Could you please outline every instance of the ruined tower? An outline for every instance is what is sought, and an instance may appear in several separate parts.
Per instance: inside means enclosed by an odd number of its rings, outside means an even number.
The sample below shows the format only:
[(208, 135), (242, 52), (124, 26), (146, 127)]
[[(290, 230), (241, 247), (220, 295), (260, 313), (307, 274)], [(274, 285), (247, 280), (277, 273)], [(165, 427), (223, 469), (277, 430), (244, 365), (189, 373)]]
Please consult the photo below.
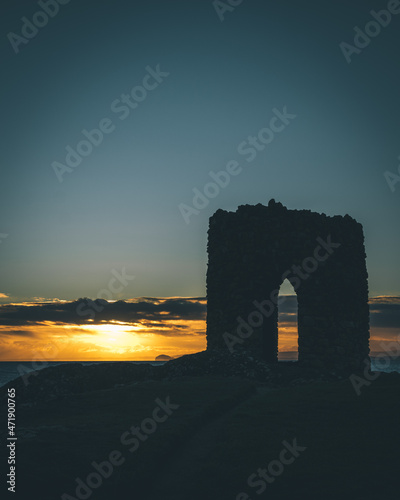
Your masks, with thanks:
[(285, 279), (289, 280), (297, 293), (298, 305), (298, 345), (299, 363), (313, 367), (351, 371), (365, 367), (369, 352), (369, 317), (367, 272), (362, 225), (348, 215), (331, 217), (306, 210), (290, 210), (271, 199), (268, 206), (240, 206), (236, 212), (217, 211), (210, 219), (208, 235), (207, 306), (207, 349), (246, 349), (256, 356), (272, 363), (278, 360), (278, 308), (277, 299), (280, 286)]

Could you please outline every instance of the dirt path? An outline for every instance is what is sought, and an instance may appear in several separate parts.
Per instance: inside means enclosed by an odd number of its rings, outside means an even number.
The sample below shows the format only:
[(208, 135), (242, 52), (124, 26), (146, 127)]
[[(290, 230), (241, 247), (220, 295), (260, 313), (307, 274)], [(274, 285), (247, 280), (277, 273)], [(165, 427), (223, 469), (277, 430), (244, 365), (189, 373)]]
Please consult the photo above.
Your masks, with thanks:
[(198, 483), (198, 476), (199, 472), (207, 462), (207, 458), (210, 454), (218, 445), (218, 439), (228, 416), (259, 394), (269, 392), (270, 389), (259, 387), (256, 392), (251, 392), (244, 398), (237, 402), (237, 404), (202, 427), (177, 450), (162, 469), (155, 471), (153, 484), (149, 490), (149, 494), (146, 500), (193, 500), (197, 498), (193, 489), (193, 485)]

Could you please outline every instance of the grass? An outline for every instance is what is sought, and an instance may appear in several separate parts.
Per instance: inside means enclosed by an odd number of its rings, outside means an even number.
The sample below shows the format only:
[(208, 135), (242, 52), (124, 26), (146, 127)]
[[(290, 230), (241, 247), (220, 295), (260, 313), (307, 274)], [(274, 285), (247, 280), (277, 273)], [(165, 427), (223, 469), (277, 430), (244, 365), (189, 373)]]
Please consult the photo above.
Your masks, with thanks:
[[(156, 381), (140, 382), (112, 389), (92, 391), (29, 407), (18, 405), (17, 429), (32, 432), (31, 436), (18, 440), (17, 498), (60, 499), (64, 492), (75, 498), (76, 478), (86, 479), (93, 470), (91, 463), (107, 460), (111, 450), (120, 450), (126, 461), (90, 496), (93, 500), (114, 498), (149, 500), (236, 499), (241, 491), (250, 498), (297, 499), (398, 499), (399, 442), (398, 433), (400, 409), (400, 376), (394, 374), (380, 377), (357, 396), (349, 380), (325, 383), (317, 383), (272, 391), (244, 380), (209, 377), (195, 377), (174, 381)], [(172, 403), (180, 405), (133, 454), (119, 441), (122, 434), (152, 415), (156, 397), (164, 401), (168, 395)], [(291, 444), (296, 437), (299, 445), (308, 448), (290, 465), (285, 466), (282, 474), (260, 495), (246, 483), (249, 476), (278, 458), (284, 439)]]

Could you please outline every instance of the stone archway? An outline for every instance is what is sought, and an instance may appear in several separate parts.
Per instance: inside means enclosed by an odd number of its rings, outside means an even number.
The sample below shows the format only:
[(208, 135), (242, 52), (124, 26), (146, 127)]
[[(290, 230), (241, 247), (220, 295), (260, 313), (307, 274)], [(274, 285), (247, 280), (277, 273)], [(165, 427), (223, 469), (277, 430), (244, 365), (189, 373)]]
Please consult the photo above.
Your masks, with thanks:
[(257, 356), (269, 362), (276, 362), (278, 353), (278, 309), (276, 304), (280, 286), (287, 278), (297, 292), (298, 306), (299, 363), (315, 367), (352, 370), (362, 368), (369, 355), (369, 327), (368, 288), (362, 225), (347, 215), (331, 217), (306, 210), (289, 210), (272, 199), (268, 206), (241, 206), (235, 213), (219, 210), (211, 217), (208, 234), (207, 307), (207, 349), (227, 349), (245, 348)]

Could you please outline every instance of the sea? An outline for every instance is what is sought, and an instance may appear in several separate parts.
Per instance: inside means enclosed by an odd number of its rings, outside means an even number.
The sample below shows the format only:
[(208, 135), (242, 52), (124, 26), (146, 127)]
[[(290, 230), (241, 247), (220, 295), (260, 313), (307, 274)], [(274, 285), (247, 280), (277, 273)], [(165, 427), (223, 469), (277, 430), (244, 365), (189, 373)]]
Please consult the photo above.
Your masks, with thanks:
[[(34, 365), (30, 362), (0, 362), (0, 387), (17, 378), (22, 374), (52, 366), (71, 364), (71, 362), (47, 362), (40, 367)], [(379, 371), (388, 373), (391, 372), (400, 372), (400, 357), (371, 357), (371, 367), (372, 371)], [(138, 364), (149, 363), (154, 366), (164, 365), (165, 361), (130, 361), (130, 363)], [(80, 364), (85, 365), (99, 364), (105, 362), (79, 362)], [(281, 361), (284, 362), (291, 362), (289, 361)]]

